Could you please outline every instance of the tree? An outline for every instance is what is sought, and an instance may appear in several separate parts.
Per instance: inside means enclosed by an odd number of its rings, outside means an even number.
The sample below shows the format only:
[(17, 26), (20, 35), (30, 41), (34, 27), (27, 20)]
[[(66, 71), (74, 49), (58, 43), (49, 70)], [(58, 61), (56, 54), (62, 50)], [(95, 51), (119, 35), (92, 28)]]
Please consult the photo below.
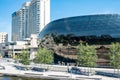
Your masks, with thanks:
[(114, 67), (114, 70), (115, 68), (120, 69), (120, 60), (119, 62), (120, 58), (120, 43), (112, 43), (112, 45), (110, 47), (110, 53), (109, 51), (110, 55), (110, 65)]
[(23, 49), (21, 54), (19, 56), (20, 62), (25, 65), (29, 65), (30, 63), (30, 59), (29, 61), (30, 55), (28, 51), (28, 50)]
[(83, 45), (81, 42), (80, 45), (78, 47), (78, 52), (77, 59), (78, 63), (82, 66), (91, 67), (95, 67), (96, 66), (96, 62), (97, 58), (96, 49), (94, 47), (90, 46), (87, 44)]
[(45, 48), (39, 48), (37, 55), (36, 53), (35, 62), (38, 63), (49, 64), (53, 63), (53, 52), (52, 51)]
[[(85, 67), (89, 67), (88, 70), (88, 72), (90, 72), (88, 75), (91, 73), (91, 68), (96, 66), (97, 57), (96, 50), (93, 46), (89, 46), (88, 44), (83, 45), (81, 42), (80, 45), (78, 47), (78, 51), (77, 60), (79, 64), (80, 65)], [(93, 71), (92, 73), (94, 73)]]

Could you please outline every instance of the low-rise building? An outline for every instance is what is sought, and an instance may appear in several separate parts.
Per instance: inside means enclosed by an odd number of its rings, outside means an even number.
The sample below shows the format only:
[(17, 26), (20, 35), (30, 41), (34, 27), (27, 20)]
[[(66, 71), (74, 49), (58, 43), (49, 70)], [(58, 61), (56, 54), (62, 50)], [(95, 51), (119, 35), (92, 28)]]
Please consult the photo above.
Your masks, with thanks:
[(8, 42), (6, 43), (0, 44), (0, 52), (3, 57), (10, 57), (14, 58), (15, 56), (20, 54), (21, 53), (23, 49), (28, 50), (28, 51), (30, 54), (30, 59), (31, 59), (35, 58), (35, 54), (37, 53), (38, 46), (37, 42), (38, 44), (37, 39), (37, 35), (36, 34), (32, 34), (30, 38), (28, 38), (23, 41)]
[(0, 32), (0, 43), (4, 43), (8, 42), (8, 34), (5, 32)]

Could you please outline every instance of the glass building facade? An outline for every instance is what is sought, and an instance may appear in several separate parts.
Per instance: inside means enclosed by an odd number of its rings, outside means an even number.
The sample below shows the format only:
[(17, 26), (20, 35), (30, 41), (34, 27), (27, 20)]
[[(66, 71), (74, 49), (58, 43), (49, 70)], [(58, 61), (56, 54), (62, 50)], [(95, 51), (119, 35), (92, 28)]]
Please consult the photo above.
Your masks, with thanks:
[[(41, 45), (45, 47), (51, 48), (56, 54), (62, 59), (55, 60), (58, 61), (68, 62), (72, 61), (75, 62), (77, 53), (77, 47), (81, 41), (90, 45), (96, 46), (98, 56), (99, 60), (97, 62), (101, 65), (108, 65), (105, 63), (109, 63), (109, 60), (107, 55), (108, 53), (109, 45), (113, 42), (120, 42), (120, 15), (118, 14), (100, 14), (98, 15), (93, 15), (81, 16), (65, 18), (57, 20), (54, 21), (50, 23), (43, 29), (39, 35), (40, 42), (40, 46)], [(103, 50), (105, 47), (105, 51)], [(99, 56), (102, 55), (104, 56)]]
[(32, 35), (30, 34), (39, 34), (39, 33), (44, 27), (46, 25), (50, 22), (50, 0), (32, 0), (29, 2), (25, 2), (22, 6), (22, 8), (12, 14), (12, 41), (18, 41), (26, 39), (24, 38), (28, 38)]

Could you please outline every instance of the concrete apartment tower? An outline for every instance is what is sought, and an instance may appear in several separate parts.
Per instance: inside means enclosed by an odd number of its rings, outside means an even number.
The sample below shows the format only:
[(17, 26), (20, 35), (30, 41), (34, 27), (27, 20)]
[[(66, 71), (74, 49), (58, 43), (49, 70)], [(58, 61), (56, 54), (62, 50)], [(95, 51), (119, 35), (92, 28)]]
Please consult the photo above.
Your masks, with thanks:
[(21, 22), (22, 18), (22, 11), (20, 10), (18, 11), (13, 13), (12, 16), (12, 41), (13, 41), (17, 40), (15, 41), (20, 40), (20, 35), (21, 37), (20, 32), (21, 34), (22, 21)]
[(31, 34), (39, 34), (39, 33), (44, 27), (44, 26), (50, 22), (50, 0), (32, 0), (29, 8), (29, 17), (30, 15), (29, 20), (29, 25), (30, 23), (29, 27), (30, 29), (29, 30), (29, 35), (30, 33), (29, 37)]
[(8, 42), (8, 34), (5, 32), (0, 32), (0, 43), (4, 43)]
[(33, 0), (30, 2), (26, 2), (23, 6), (19, 11), (13, 13), (12, 16), (12, 41), (25, 40), (23, 39), (28, 38), (32, 35), (30, 34), (39, 34), (40, 32), (44, 27), (44, 26), (50, 22), (50, 0)]
[(22, 40), (27, 37), (28, 37), (29, 32), (28, 34), (29, 20), (29, 8), (30, 2), (25, 2), (27, 3), (23, 4), (22, 8), (16, 12), (15, 11), (12, 15), (12, 41), (18, 41)]
[(41, 12), (40, 11), (41, 16), (40, 14), (41, 20), (40, 19), (41, 22), (40, 27), (41, 25), (40, 32), (45, 26), (46, 25), (50, 22), (50, 0), (42, 0), (41, 3), (41, 8), (40, 6)]

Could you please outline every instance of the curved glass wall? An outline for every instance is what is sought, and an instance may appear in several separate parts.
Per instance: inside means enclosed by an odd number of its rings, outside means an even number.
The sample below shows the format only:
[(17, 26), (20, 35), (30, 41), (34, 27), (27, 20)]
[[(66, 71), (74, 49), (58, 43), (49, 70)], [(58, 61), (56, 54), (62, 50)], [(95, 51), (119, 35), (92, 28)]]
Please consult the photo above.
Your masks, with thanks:
[[(57, 61), (56, 63), (60, 61), (67, 62), (75, 62), (77, 53), (77, 46), (78, 46), (80, 42), (87, 43), (90, 45), (95, 45), (96, 47), (97, 52), (99, 60), (96, 62), (103, 66), (104, 65), (109, 65), (105, 63), (109, 63), (109, 59), (108, 55), (109, 49), (109, 45), (113, 42), (120, 42), (120, 15), (116, 14), (105, 14), (103, 15), (95, 15), (81, 16), (66, 18), (61, 19), (54, 21), (50, 23), (43, 29), (39, 35), (40, 43), (41, 46), (46, 47), (53, 50), (56, 54), (55, 55), (55, 61)], [(57, 55), (59, 56), (56, 56)]]
[(102, 35), (109, 35), (113, 37), (120, 37), (120, 15), (114, 14), (106, 14), (104, 15), (98, 15), (82, 16), (74, 17), (61, 19), (54, 21), (47, 25), (42, 31), (39, 36), (39, 38), (42, 38), (44, 35), (53, 33), (54, 34), (73, 34), (77, 36), (84, 36), (88, 35), (86, 36), (93, 35), (99, 36)]

